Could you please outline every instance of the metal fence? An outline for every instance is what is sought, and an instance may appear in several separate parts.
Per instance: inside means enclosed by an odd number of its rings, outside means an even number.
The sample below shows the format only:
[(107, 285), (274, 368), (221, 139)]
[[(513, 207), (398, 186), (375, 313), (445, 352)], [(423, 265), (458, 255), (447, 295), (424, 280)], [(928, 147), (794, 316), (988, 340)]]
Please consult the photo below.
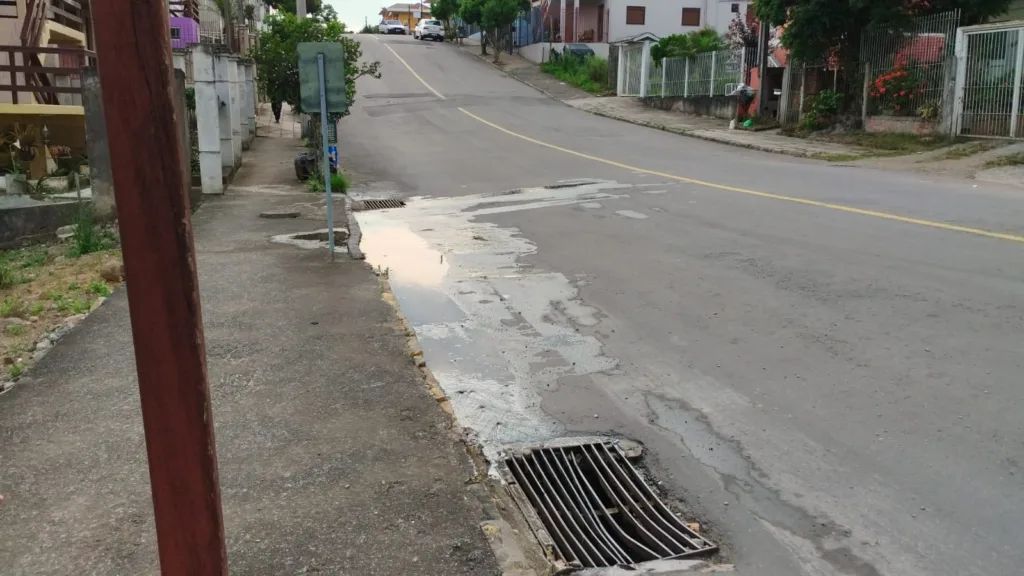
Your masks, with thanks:
[(950, 89), (954, 80), (954, 53), (956, 32), (960, 21), (960, 10), (956, 10), (933, 15), (914, 18), (908, 27), (864, 31), (860, 59), (868, 76), (867, 93), (867, 115), (921, 116), (930, 119), (937, 118), (949, 101)]
[(740, 84), (744, 82), (745, 68), (749, 49), (744, 48), (699, 54), (689, 58), (665, 58), (661, 61), (652, 63), (648, 80), (648, 95), (668, 97), (673, 95), (681, 97), (726, 95), (735, 91)]
[(618, 95), (623, 96), (642, 96), (643, 80), (642, 76), (643, 62), (646, 53), (643, 44), (626, 44), (621, 47), (619, 54), (619, 58), (623, 60), (624, 78), (620, 80), (622, 85), (622, 89)]
[(956, 130), (958, 134), (980, 137), (1024, 138), (1024, 124), (1021, 120), (1022, 108), (1022, 74), (1024, 70), (1024, 27), (1003, 29), (971, 31), (965, 31), (961, 42), (965, 43), (959, 64), (959, 97), (957, 101)]
[(643, 96), (686, 97), (727, 95), (733, 92), (744, 82), (749, 54), (753, 49), (743, 48), (704, 53), (686, 58), (664, 58), (659, 61), (652, 60), (642, 44), (627, 44), (620, 49), (619, 58), (623, 59), (622, 67), (625, 76), (619, 96)]

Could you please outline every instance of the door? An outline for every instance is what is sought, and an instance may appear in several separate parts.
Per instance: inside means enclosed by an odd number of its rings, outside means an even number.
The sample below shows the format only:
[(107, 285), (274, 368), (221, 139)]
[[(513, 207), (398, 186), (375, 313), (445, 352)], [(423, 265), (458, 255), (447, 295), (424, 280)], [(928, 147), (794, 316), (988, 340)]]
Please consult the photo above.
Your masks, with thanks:
[(594, 42), (605, 42), (607, 41), (604, 34), (605, 16), (605, 8), (604, 4), (598, 4), (598, 11), (597, 36)]

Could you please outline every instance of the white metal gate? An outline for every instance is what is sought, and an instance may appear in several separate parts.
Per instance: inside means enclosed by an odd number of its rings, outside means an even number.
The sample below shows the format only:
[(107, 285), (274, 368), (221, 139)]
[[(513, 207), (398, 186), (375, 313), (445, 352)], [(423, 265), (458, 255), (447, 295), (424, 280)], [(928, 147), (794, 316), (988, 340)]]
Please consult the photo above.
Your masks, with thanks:
[(620, 52), (620, 59), (623, 59), (623, 65), (624, 77), (622, 83), (622, 90), (619, 91), (619, 96), (641, 96), (642, 85), (644, 81), (642, 72), (644, 56), (644, 45), (638, 43), (623, 45)]
[(956, 134), (975, 137), (1024, 138), (1024, 125), (1022, 101), (1022, 75), (1024, 71), (1024, 27), (1017, 25), (984, 25), (959, 29), (956, 46), (957, 74), (954, 130)]

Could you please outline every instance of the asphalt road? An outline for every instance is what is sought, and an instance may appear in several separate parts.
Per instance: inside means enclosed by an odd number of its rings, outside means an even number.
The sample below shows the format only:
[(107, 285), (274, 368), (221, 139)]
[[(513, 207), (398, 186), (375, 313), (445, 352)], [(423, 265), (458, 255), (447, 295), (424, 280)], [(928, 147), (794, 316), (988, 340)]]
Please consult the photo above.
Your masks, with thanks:
[[(615, 366), (562, 372), (537, 391), (536, 420), (562, 434), (617, 433), (643, 441), (653, 475), (721, 540), (726, 559), (748, 574), (1010, 575), (1024, 563), (1024, 410), (1024, 329), (1024, 191), (989, 184), (830, 165), (725, 147), (588, 115), (547, 98), (450, 45), (363, 37), (364, 57), (382, 61), (383, 79), (361, 79), (353, 113), (341, 123), (343, 161), (364, 191), (440, 198), (411, 204), (405, 214), (371, 216), (370, 226), (398, 218), (428, 250), (446, 255), (457, 269), (470, 253), (478, 271), (456, 281), (489, 283), (520, 322), (543, 337), (547, 328), (564, 327), (594, 341)], [(473, 211), (487, 194), (581, 178), (615, 184), (599, 198), (585, 192)], [(521, 275), (510, 288), (479, 273), (499, 254), (511, 254)], [(440, 339), (424, 348), (448, 394), (458, 383), (446, 369), (445, 349), (453, 340)], [(486, 254), (456, 239), (458, 225), (507, 243)], [(485, 317), (458, 298), (469, 291), (447, 292), (459, 318)], [(542, 381), (551, 371), (534, 361), (516, 386)], [(547, 311), (534, 314), (534, 300), (554, 293)], [(416, 299), (406, 291), (407, 315), (417, 317)], [(518, 346), (505, 333), (494, 338)]]

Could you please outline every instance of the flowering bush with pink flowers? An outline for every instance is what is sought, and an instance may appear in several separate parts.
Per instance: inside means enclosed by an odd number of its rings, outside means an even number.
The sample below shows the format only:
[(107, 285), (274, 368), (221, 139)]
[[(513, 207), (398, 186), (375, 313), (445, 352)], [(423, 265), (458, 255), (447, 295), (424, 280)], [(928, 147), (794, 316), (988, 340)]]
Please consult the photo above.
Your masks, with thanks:
[(869, 94), (875, 101), (875, 110), (895, 115), (914, 115), (927, 88), (927, 82), (922, 79), (915, 69), (909, 66), (908, 58), (898, 57), (895, 63), (893, 69), (875, 78), (869, 88)]

